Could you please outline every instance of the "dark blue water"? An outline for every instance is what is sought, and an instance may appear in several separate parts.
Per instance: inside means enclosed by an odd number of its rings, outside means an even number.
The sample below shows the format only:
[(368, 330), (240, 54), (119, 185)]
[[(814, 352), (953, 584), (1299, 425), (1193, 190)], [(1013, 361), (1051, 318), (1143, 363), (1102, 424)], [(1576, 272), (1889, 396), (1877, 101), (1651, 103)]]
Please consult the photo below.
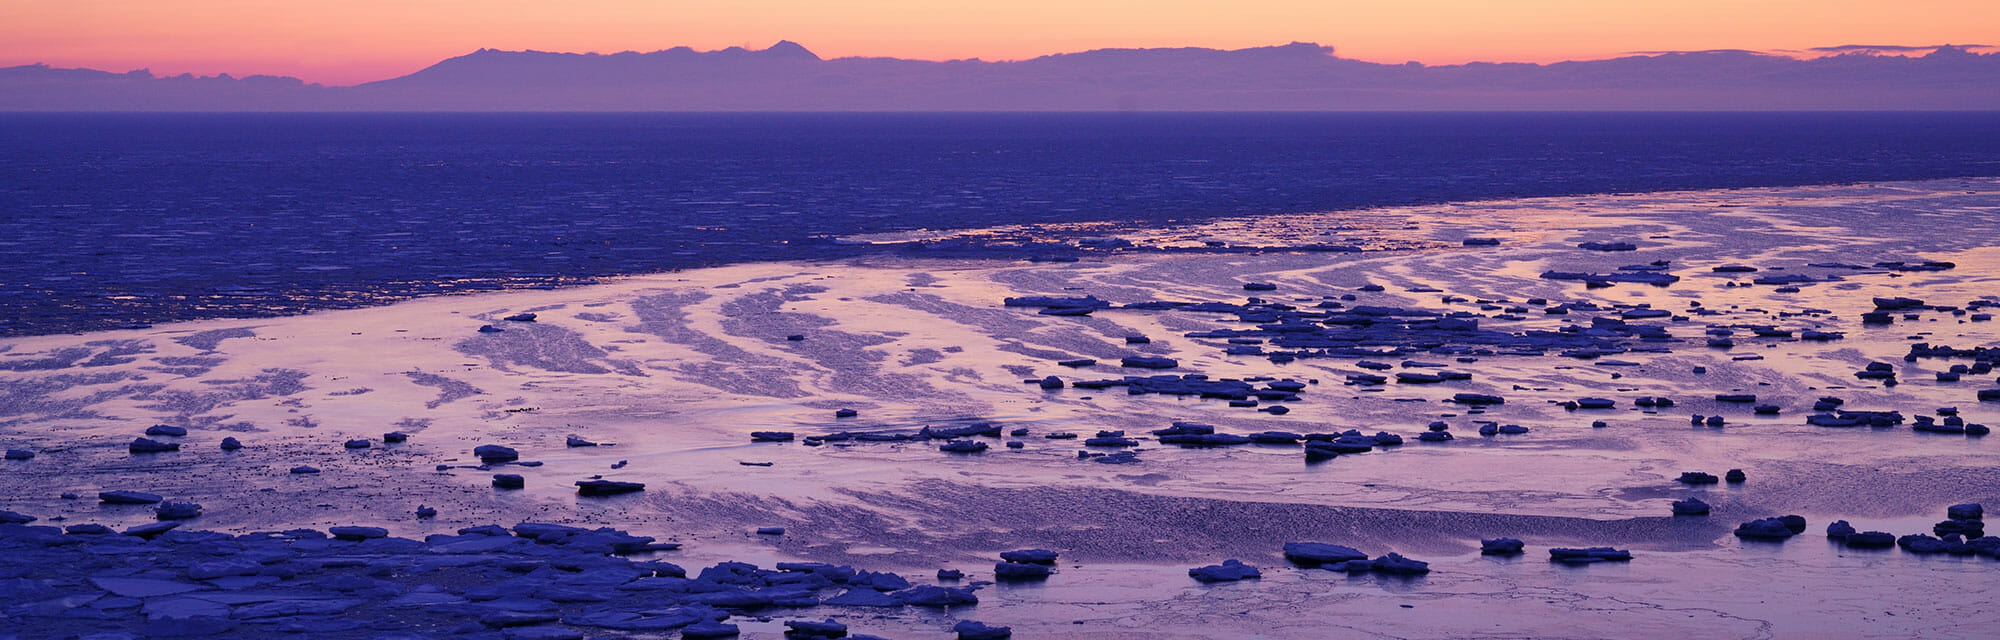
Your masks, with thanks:
[(828, 237), (863, 232), (1084, 220), (1155, 224), (1206, 217), (1543, 195), (2000, 175), (2000, 113), (1898, 114), (832, 114), (704, 115), (630, 114), (0, 115), (0, 336), (75, 331), (194, 318), (273, 315), (369, 304), (433, 293), (586, 281), (592, 277), (755, 260), (832, 257), (868, 250), (831, 244)]

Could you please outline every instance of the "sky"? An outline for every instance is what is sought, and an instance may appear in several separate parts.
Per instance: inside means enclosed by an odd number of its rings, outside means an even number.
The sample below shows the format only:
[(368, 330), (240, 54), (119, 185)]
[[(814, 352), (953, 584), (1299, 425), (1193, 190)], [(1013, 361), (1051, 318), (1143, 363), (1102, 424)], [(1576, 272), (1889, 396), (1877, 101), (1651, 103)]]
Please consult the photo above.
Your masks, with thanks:
[(1099, 48), (1193, 46), (1232, 49), (1304, 41), (1333, 46), (1341, 57), (1392, 63), (1453, 64), (1476, 60), (1537, 62), (1614, 57), (1628, 52), (1720, 49), (1795, 50), (1846, 44), (1892, 45), (1987, 44), (2000, 36), (2000, 0), (1013, 0), (956, 2), (940, 0), (0, 0), (0, 66), (38, 63), (119, 71), (147, 68), (158, 74), (291, 75), (313, 82), (343, 85), (396, 77), (480, 48), (582, 52), (650, 51), (685, 45), (707, 50), (736, 46), (761, 49), (783, 38), (798, 42), (824, 57), (877, 56), (940, 60), (970, 58), (1009, 60)]

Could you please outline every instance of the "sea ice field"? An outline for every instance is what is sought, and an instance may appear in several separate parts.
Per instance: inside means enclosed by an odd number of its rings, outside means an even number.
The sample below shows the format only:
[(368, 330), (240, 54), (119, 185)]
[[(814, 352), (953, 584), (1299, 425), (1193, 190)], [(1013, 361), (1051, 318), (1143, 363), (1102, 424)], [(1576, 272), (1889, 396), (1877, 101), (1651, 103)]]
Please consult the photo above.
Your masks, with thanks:
[(1164, 227), (1095, 223), (850, 236), (841, 243), (1008, 247), (1067, 237), (1064, 251), (929, 258), (916, 251), (680, 270), (567, 288), (424, 297), (377, 307), (0, 341), (0, 637), (625, 638), (1596, 638), (1990, 637), (1999, 620), (2000, 538), (1985, 536), (1982, 507), (2000, 508), (1999, 448), (1984, 425), (1999, 424), (2000, 178), (1927, 181), (1555, 197), (1224, 219)]

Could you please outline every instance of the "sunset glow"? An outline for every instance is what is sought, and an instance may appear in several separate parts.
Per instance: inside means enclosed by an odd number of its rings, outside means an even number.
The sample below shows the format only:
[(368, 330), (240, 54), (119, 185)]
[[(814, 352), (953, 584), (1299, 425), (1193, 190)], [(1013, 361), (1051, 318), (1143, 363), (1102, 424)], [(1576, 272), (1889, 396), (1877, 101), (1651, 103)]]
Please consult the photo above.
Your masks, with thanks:
[(1985, 0), (1940, 0), (1894, 3), (1858, 0), (1635, 0), (1626, 2), (1431, 0), (1400, 2), (1277, 0), (1229, 3), (1182, 0), (1110, 0), (1081, 3), (1053, 0), (994, 2), (751, 0), (731, 3), (633, 0), (583, 0), (555, 4), (536, 0), (296, 0), (285, 2), (242, 0), (78, 0), (0, 0), (0, 66), (38, 63), (119, 71), (148, 67), (158, 74), (276, 74), (330, 84), (351, 84), (398, 76), (482, 47), (586, 52), (649, 51), (677, 46), (762, 48), (782, 39), (797, 41), (824, 57), (879, 56), (925, 59), (1016, 59), (1106, 47), (1254, 47), (1302, 40), (1332, 45), (1342, 57), (1384, 62), (1548, 61), (1604, 58), (1639, 51), (1735, 48), (1808, 53), (1809, 48), (1849, 44), (1893, 45), (1986, 44), (2000, 33), (2000, 4)]

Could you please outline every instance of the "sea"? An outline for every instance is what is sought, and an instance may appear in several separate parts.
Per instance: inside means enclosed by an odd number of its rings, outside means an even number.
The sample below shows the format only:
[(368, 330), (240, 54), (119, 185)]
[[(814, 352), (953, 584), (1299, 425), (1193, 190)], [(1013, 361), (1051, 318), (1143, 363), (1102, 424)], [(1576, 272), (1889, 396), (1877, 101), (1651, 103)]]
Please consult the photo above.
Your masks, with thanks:
[[(601, 278), (744, 262), (834, 259), (909, 248), (841, 241), (862, 234), (1071, 222), (1161, 226), (1218, 218), (1525, 197), (1820, 184), (2000, 175), (2000, 112), (1832, 113), (723, 113), (0, 114), (0, 337), (101, 330), (205, 318), (273, 316), (381, 304), (424, 295), (589, 283)], [(960, 255), (1006, 256), (1007, 247), (961, 247)]]

